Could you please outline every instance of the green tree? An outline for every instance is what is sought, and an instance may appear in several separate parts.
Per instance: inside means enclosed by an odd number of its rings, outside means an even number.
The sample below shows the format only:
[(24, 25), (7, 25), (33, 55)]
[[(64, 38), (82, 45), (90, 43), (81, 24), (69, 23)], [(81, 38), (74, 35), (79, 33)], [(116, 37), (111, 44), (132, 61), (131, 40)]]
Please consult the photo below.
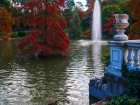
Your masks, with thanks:
[(84, 29), (90, 28), (90, 21), (93, 21), (91, 19), (91, 15), (87, 15), (87, 16), (83, 18), (82, 22), (82, 26), (86, 28)]
[(128, 14), (128, 10), (126, 9), (126, 5), (128, 1), (131, 1), (129, 0), (116, 0), (116, 3), (120, 8), (123, 12), (124, 13), (125, 13), (127, 12)]
[(71, 18), (72, 20), (73, 15), (71, 10), (69, 9), (65, 9), (63, 15), (64, 18), (67, 23), (68, 27), (70, 23)]
[(4, 8), (10, 7), (10, 2), (6, 0), (0, 0), (0, 6), (2, 7), (6, 7)]
[(85, 30), (91, 28), (92, 19), (94, 6), (95, 0), (87, 0), (87, 4), (88, 8), (87, 12), (87, 16), (83, 18), (82, 23), (82, 27), (86, 28), (85, 29)]
[(81, 32), (80, 28), (81, 26), (81, 21), (77, 12), (75, 10), (74, 14), (73, 19), (70, 20), (69, 33), (69, 37), (75, 39), (76, 39), (80, 38)]
[(111, 13), (113, 10), (114, 14), (124, 13), (120, 10), (119, 6), (115, 5), (109, 5), (104, 7), (103, 7), (101, 11), (102, 20), (102, 24), (105, 24), (109, 22), (109, 18), (111, 17)]
[(21, 4), (22, 5), (28, 2), (28, 1), (32, 1), (30, 0), (12, 0), (13, 2), (17, 2)]
[[(110, 1), (114, 4), (118, 3), (117, 2), (117, 0), (107, 0)], [(120, 1), (121, 1), (122, 0), (120, 0)]]

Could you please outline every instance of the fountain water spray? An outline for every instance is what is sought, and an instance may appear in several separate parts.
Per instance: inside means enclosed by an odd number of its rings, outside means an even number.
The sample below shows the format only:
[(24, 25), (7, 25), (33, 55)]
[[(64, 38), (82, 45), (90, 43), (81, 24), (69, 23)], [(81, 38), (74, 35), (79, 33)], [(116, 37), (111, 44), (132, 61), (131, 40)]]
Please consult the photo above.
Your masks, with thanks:
[(92, 27), (92, 41), (100, 41), (101, 39), (101, 12), (100, 5), (98, 0), (96, 0), (94, 6), (93, 16)]

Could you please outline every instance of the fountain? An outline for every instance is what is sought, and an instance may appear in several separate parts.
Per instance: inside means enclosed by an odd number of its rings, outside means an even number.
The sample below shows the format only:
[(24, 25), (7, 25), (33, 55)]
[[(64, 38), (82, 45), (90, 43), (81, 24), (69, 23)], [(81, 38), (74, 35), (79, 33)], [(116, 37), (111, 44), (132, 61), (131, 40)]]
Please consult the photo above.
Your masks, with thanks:
[(92, 28), (92, 41), (100, 41), (101, 39), (101, 14), (100, 5), (98, 0), (95, 1), (95, 2), (93, 14)]

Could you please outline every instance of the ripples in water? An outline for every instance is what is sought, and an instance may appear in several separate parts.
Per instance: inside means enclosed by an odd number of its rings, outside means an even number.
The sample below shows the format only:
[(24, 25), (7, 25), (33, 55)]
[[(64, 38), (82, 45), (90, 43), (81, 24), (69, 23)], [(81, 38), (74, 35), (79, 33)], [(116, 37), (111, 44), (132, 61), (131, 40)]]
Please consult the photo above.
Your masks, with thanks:
[[(100, 56), (97, 56), (101, 53), (100, 48), (101, 50), (102, 46), (106, 47), (107, 42), (92, 42), (88, 40), (79, 40), (77, 41), (71, 41), (71, 48), (72, 55), (67, 57), (59, 56), (52, 57), (47, 59), (22, 60), (16, 58), (13, 56), (19, 52), (14, 49), (14, 47), (21, 41), (16, 41), (0, 42), (0, 53), (1, 57), (0, 62), (0, 104), (3, 105), (46, 105), (51, 102), (58, 100), (58, 104), (61, 105), (88, 105), (89, 103), (89, 96), (88, 87), (89, 79), (102, 76), (104, 71), (102, 68), (102, 65), (100, 60)], [(14, 71), (8, 72), (6, 70), (7, 68), (11, 68), (12, 66), (13, 70)]]

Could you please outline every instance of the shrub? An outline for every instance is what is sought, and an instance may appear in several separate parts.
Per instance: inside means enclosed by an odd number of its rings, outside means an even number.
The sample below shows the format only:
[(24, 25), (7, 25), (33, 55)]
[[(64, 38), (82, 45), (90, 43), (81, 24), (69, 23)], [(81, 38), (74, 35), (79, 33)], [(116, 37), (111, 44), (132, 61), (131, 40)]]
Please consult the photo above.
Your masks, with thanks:
[(23, 37), (28, 33), (26, 32), (19, 32), (18, 35), (19, 37)]
[(125, 104), (130, 105), (131, 101), (130, 103), (130, 100), (128, 96), (118, 96), (120, 97), (116, 97), (109, 102), (106, 103), (106, 105), (127, 105)]
[(140, 71), (138, 69), (134, 70), (128, 70), (127, 68), (127, 64), (126, 66), (125, 61), (122, 66), (122, 71), (123, 77), (126, 77), (128, 81), (128, 87), (127, 91), (128, 90), (125, 94), (126, 95), (120, 96), (118, 96), (113, 99), (105, 104), (108, 105), (140, 105)]
[(63, 32), (68, 33), (68, 29), (67, 28), (63, 30), (65, 31)]
[(15, 38), (19, 37), (17, 33), (12, 33), (11, 36), (11, 38)]
[(105, 105), (140, 105), (140, 99), (138, 98), (130, 98), (129, 96), (125, 95), (123, 96), (115, 97), (115, 98), (108, 102), (107, 101)]
[(91, 37), (92, 32), (91, 31), (89, 28), (88, 30), (86, 30), (83, 34), (85, 37), (86, 35), (86, 38), (90, 39)]

